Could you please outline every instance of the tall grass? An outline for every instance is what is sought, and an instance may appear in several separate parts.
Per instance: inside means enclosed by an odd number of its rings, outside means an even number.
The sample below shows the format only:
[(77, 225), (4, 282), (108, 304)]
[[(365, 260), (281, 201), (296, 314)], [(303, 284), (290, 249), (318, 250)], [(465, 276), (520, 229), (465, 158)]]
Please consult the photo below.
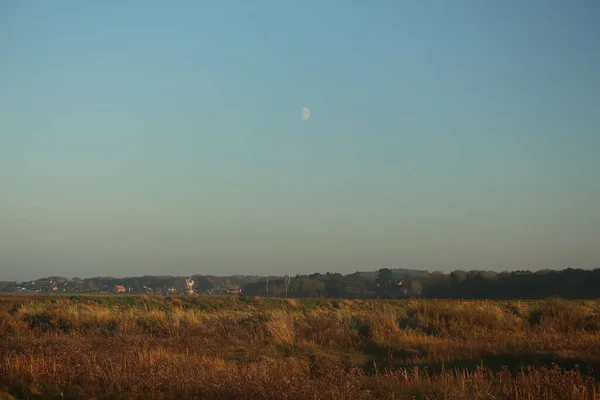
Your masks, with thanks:
[(76, 398), (222, 398), (308, 399), (417, 398), (473, 399), (513, 398), (600, 399), (600, 387), (596, 380), (600, 369), (600, 301), (577, 302), (554, 299), (538, 302), (392, 301), (363, 300), (347, 301), (191, 297), (187, 298), (135, 297), (67, 297), (53, 296), (31, 300), (24, 297), (6, 297), (0, 301), (0, 398), (9, 394), (18, 398), (62, 396)]

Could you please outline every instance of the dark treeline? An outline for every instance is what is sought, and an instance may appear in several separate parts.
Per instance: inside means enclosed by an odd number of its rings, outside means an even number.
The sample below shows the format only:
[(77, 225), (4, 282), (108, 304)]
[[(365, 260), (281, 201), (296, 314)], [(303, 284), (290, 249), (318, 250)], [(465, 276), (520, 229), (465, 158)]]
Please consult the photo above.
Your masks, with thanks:
[(476, 299), (537, 299), (555, 296), (572, 299), (600, 298), (600, 269), (586, 270), (569, 268), (561, 271), (542, 271), (535, 273), (528, 271), (519, 271), (507, 273), (502, 273), (490, 278), (485, 278), (482, 274), (469, 272), (465, 273), (454, 272), (447, 278), (424, 282), (423, 298), (453, 298)]
[[(231, 295), (302, 298), (313, 297), (336, 298), (384, 298), (389, 299), (412, 298), (467, 299), (538, 299), (556, 296), (573, 299), (600, 298), (600, 269), (586, 270), (569, 268), (561, 271), (546, 270), (534, 272), (528, 271), (519, 271), (496, 273), (488, 271), (455, 271), (449, 274), (434, 272), (399, 269), (383, 269), (372, 272), (358, 272), (346, 275), (335, 273), (300, 275), (285, 277), (235, 276), (223, 277), (197, 275), (193, 276), (193, 294), (217, 295)], [(130, 294), (143, 293), (163, 295), (180, 295), (189, 292), (185, 277), (159, 276), (127, 277), (126, 278), (100, 277), (82, 279), (78, 278), (50, 277), (28, 282), (14, 282), (0, 281), (0, 291), (8, 292), (63, 293), (123, 293)]]

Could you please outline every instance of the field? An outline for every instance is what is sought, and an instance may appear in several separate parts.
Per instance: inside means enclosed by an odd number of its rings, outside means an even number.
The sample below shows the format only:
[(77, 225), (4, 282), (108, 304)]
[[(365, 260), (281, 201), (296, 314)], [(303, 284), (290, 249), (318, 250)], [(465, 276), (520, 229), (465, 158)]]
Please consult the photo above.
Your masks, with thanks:
[(600, 399), (600, 301), (570, 301), (550, 299), (539, 302), (337, 300), (313, 299), (297, 300), (233, 297), (61, 296), (14, 296), (0, 297), (0, 398), (145, 398), (286, 399), (401, 399), (405, 398), (440, 399)]

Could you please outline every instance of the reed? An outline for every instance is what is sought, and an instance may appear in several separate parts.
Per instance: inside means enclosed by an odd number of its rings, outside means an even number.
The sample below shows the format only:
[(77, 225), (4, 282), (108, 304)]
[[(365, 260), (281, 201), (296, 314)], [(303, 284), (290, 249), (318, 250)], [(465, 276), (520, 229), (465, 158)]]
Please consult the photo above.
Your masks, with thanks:
[(0, 398), (141, 398), (356, 399), (384, 398), (479, 399), (600, 399), (600, 301), (568, 301), (556, 299), (534, 302), (509, 302), (334, 300), (184, 297), (179, 298), (136, 296), (58, 296), (38, 297), (33, 301), (23, 296), (4, 296), (0, 301)]

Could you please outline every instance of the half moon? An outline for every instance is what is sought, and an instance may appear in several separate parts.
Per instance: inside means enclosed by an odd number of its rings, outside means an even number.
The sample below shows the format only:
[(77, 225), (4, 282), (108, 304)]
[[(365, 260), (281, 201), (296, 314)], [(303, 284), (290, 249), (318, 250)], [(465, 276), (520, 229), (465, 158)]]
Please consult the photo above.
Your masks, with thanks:
[(310, 115), (310, 110), (306, 107), (302, 107), (302, 119), (305, 120), (309, 119)]

